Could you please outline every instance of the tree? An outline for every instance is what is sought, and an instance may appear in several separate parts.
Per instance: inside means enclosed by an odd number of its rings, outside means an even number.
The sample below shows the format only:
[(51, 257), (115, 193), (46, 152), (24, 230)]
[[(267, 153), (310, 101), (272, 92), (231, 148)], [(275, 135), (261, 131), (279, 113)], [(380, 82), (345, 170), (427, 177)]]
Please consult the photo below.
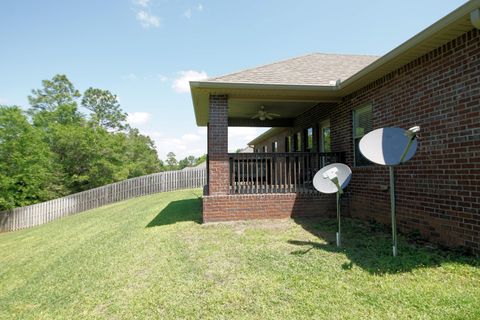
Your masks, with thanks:
[(66, 188), (72, 193), (86, 190), (128, 178), (129, 172), (125, 155), (126, 151), (126, 139), (125, 134), (113, 134), (100, 127), (95, 129), (89, 126), (67, 125), (56, 125), (52, 127), (51, 148), (55, 156), (55, 162), (60, 165), (63, 176), (62, 180)]
[[(159, 160), (154, 143), (151, 139), (126, 125), (126, 114), (122, 111), (115, 95), (106, 90), (90, 88), (86, 90), (81, 104), (91, 112), (90, 118), (79, 112), (77, 102), (80, 95), (65, 75), (55, 75), (52, 79), (42, 81), (43, 88), (32, 90), (32, 95), (28, 97), (31, 104), (29, 112), (30, 118), (18, 107), (0, 107), (0, 210), (34, 203), (89, 189), (122, 180), (165, 170), (163, 162)], [(170, 159), (171, 168), (176, 169), (178, 164), (173, 153)]]
[(191, 155), (179, 161), (178, 165), (179, 169), (182, 169), (188, 167), (193, 167), (196, 165), (197, 159), (192, 155)]
[(153, 141), (147, 136), (141, 135), (137, 129), (130, 129), (126, 137), (126, 141), (127, 145), (125, 154), (127, 158), (127, 162), (129, 169), (129, 178), (164, 171), (165, 169), (163, 162), (158, 159), (158, 155)]
[(176, 156), (173, 152), (169, 152), (167, 155), (167, 159), (166, 161), (168, 168), (168, 170), (173, 170), (177, 169), (178, 163), (177, 159), (176, 161)]
[(0, 210), (10, 209), (18, 206), (22, 206), (46, 200), (52, 197), (52, 184), (56, 184), (51, 153), (48, 146), (42, 139), (41, 132), (30, 124), (25, 115), (19, 107), (0, 106)]
[(196, 166), (197, 166), (202, 163), (205, 162), (206, 162), (207, 158), (207, 155), (205, 154), (201, 156), (196, 159), (195, 167)]
[(80, 93), (69, 80), (66, 75), (57, 74), (50, 80), (42, 80), (43, 89), (32, 89), (32, 95), (28, 96), (28, 100), (34, 111), (37, 110), (55, 111), (59, 106), (66, 105), (77, 106), (76, 100), (80, 97)]
[(123, 130), (127, 128), (126, 122), (127, 118), (127, 114), (121, 110), (117, 97), (109, 91), (90, 87), (90, 88), (85, 91), (83, 97), (81, 105), (92, 112), (91, 116), (91, 120), (95, 125), (100, 126), (108, 130)]

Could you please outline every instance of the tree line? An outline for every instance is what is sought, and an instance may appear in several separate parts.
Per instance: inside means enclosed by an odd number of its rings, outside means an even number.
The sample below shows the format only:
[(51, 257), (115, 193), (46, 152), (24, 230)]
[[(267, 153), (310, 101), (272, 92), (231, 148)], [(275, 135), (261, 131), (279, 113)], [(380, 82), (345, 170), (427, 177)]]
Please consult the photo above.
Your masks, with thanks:
[[(78, 91), (65, 75), (55, 75), (51, 80), (43, 80), (41, 89), (34, 89), (28, 97), (30, 106), (26, 111), (18, 106), (0, 106), (0, 211), (56, 198), (130, 178), (167, 170), (174, 170), (197, 165), (205, 160), (205, 156), (198, 158), (191, 156), (177, 162), (174, 153), (169, 153), (165, 162), (159, 159), (154, 143), (150, 137), (140, 134), (139, 130), (128, 125), (126, 113), (121, 109), (117, 96), (106, 90), (95, 88), (89, 88), (82, 94)], [(82, 108), (86, 113), (81, 112)]]

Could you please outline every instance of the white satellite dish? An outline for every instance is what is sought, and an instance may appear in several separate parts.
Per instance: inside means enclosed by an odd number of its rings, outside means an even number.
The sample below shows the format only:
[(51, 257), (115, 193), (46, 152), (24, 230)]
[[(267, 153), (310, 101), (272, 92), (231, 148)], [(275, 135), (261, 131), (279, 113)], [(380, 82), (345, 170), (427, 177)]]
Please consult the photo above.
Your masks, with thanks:
[(340, 196), (350, 181), (352, 175), (352, 171), (347, 165), (339, 163), (334, 163), (324, 167), (316, 173), (313, 179), (313, 184), (316, 190), (320, 192), (329, 194), (336, 193), (337, 206), (337, 210), (338, 230), (336, 234), (336, 240), (337, 246), (341, 246), (341, 230), (340, 207)]
[[(372, 131), (365, 135), (360, 141), (359, 147), (362, 154), (369, 160), (377, 164), (390, 166), (394, 166), (411, 159), (415, 154), (417, 147), (417, 139), (412, 140), (408, 134), (409, 130), (405, 130), (400, 128), (381, 128)], [(409, 144), (411, 144), (403, 160), (402, 162), (402, 156)]]
[(420, 131), (420, 127), (416, 126), (406, 130), (400, 128), (390, 127), (373, 130), (360, 139), (359, 148), (362, 154), (369, 160), (377, 164), (389, 166), (390, 182), (390, 191), (391, 209), (393, 256), (397, 256), (397, 241), (396, 218), (395, 189), (394, 166), (401, 164), (411, 159), (414, 155), (417, 149), (418, 143), (415, 135)]

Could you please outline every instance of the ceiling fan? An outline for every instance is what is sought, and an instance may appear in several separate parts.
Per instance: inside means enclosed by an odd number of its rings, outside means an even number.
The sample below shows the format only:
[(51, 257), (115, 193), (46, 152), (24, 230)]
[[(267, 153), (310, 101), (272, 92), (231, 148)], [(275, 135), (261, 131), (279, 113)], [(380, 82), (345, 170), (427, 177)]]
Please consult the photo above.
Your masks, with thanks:
[(267, 120), (265, 119), (271, 120), (275, 117), (280, 117), (280, 115), (275, 113), (272, 113), (265, 111), (265, 107), (262, 105), (256, 114), (255, 114), (250, 118), (253, 119), (257, 119), (257, 118), (262, 121)]

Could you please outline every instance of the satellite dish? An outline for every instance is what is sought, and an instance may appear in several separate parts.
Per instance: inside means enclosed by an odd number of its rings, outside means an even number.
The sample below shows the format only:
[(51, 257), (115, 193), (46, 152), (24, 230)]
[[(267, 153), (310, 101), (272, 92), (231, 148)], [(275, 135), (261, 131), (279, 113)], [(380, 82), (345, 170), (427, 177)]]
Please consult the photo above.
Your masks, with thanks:
[[(391, 166), (397, 165), (403, 162), (410, 160), (415, 154), (417, 147), (417, 140), (415, 136), (411, 138), (411, 130), (415, 129), (406, 130), (399, 128), (390, 127), (388, 128), (382, 128), (374, 130), (365, 135), (360, 141), (359, 148), (362, 154), (369, 160), (377, 164)], [(410, 144), (408, 150), (405, 149)], [(407, 151), (405, 155), (402, 160), (405, 151)], [(419, 128), (418, 130), (412, 133), (418, 132)]]
[(392, 235), (392, 244), (393, 256), (397, 256), (397, 241), (396, 218), (395, 187), (394, 166), (401, 164), (411, 159), (415, 154), (418, 145), (416, 135), (420, 131), (420, 127), (416, 126), (406, 130), (400, 128), (390, 127), (377, 129), (372, 131), (367, 134), (360, 140), (359, 147), (362, 154), (369, 160), (377, 164), (389, 166), (390, 186), (391, 213)]
[(331, 180), (335, 175), (338, 179), (338, 183), (342, 191), (347, 186), (350, 181), (352, 173), (351, 169), (347, 165), (339, 163), (335, 163), (326, 166), (316, 173), (313, 179), (313, 185), (318, 192), (329, 194), (338, 192), (339, 190), (336, 184)]
[(341, 230), (340, 207), (340, 196), (343, 192), (343, 191), (349, 183), (352, 175), (352, 171), (347, 165), (339, 163), (335, 163), (326, 166), (316, 173), (313, 179), (313, 184), (316, 190), (323, 193), (329, 194), (336, 193), (337, 207), (338, 233), (337, 231), (336, 236), (336, 240), (337, 246), (341, 246)]

